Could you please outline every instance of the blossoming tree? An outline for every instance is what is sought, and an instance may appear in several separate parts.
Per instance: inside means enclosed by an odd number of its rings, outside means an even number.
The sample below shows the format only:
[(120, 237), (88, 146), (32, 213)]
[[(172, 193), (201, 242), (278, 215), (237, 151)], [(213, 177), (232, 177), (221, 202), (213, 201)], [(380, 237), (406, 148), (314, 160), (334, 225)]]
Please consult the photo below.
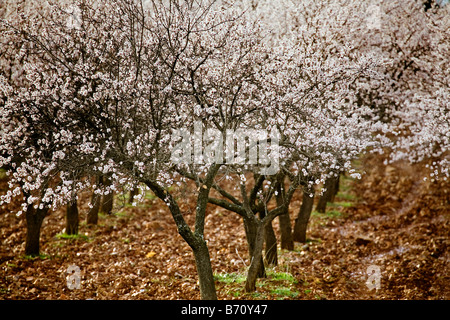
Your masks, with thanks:
[[(398, 108), (387, 109), (394, 121), (388, 122), (379, 114), (381, 103), (368, 93), (380, 83), (378, 74), (388, 75), (371, 57), (374, 44), (365, 45), (361, 31), (360, 6), (349, 0), (332, 0), (318, 3), (302, 2), (304, 10), (298, 10), (295, 2), (277, 21), (282, 23), (270, 33), (239, 7), (230, 7), (219, 2), (198, 2), (191, 0), (148, 1), (120, 0), (76, 0), (71, 5), (53, 4), (42, 18), (21, 14), (1, 24), (6, 43), (20, 43), (18, 54), (24, 74), (19, 85), (10, 77), (0, 75), (0, 166), (9, 167), (10, 189), (0, 200), (7, 202), (16, 196), (24, 196), (21, 212), (26, 212), (30, 237), (38, 241), (40, 224), (49, 210), (74, 201), (80, 191), (88, 189), (97, 194), (109, 195), (121, 187), (131, 190), (142, 184), (167, 204), (179, 233), (193, 250), (199, 277), (201, 298), (216, 299), (213, 275), (204, 229), (208, 203), (236, 212), (243, 217), (251, 259), (246, 286), (247, 291), (254, 291), (256, 278), (263, 268), (262, 253), (265, 229), (275, 217), (285, 214), (295, 191), (301, 188), (308, 197), (317, 185), (345, 170), (353, 174), (351, 160), (366, 150), (380, 151), (391, 143), (386, 137), (391, 127), (418, 133), (418, 128), (413, 120), (421, 117), (427, 120), (426, 134), (403, 135), (394, 143), (414, 158), (419, 158), (430, 149), (410, 148), (414, 146), (425, 146), (432, 136), (437, 138), (432, 151), (439, 157), (448, 149), (448, 132), (440, 113), (448, 110), (448, 92), (426, 85), (430, 93), (419, 99), (398, 100)], [(170, 186), (191, 180), (196, 183), (195, 224), (189, 225)], [(448, 36), (439, 32), (434, 41), (438, 55), (448, 53)], [(236, 151), (231, 133), (247, 136), (249, 143)], [(438, 73), (441, 85), (448, 85), (444, 60)], [(109, 184), (95, 183), (89, 176), (108, 176)], [(245, 161), (252, 158), (253, 142), (260, 150), (258, 161)], [(233, 181), (236, 189), (220, 183), (224, 177)], [(446, 27), (443, 19), (429, 30)], [(393, 98), (386, 89), (381, 99)], [(424, 68), (434, 60), (420, 60)], [(275, 164), (278, 170), (267, 172), (267, 167)], [(39, 246), (28, 250), (39, 254)], [(275, 197), (277, 201), (272, 207), (269, 202)], [(353, 40), (351, 33), (360, 30)], [(413, 90), (420, 89), (420, 80)]]
[[(46, 16), (40, 19), (23, 16), (22, 20), (9, 23), (7, 36), (24, 41), (23, 50), (30, 58), (25, 62), (26, 86), (14, 89), (3, 77), (2, 88), (5, 103), (1, 105), (2, 136), (1, 141), (2, 156), (0, 163), (11, 167), (12, 177), (10, 183), (13, 188), (1, 200), (8, 201), (22, 191), (25, 196), (22, 211), (29, 212), (55, 208), (73, 199), (79, 191), (88, 188), (107, 195), (120, 185), (134, 185), (141, 181), (169, 206), (180, 233), (193, 249), (199, 271), (202, 298), (216, 298), (214, 283), (206, 243), (203, 238), (203, 226), (206, 204), (204, 200), (219, 166), (213, 165), (205, 169), (206, 178), (205, 189), (200, 189), (195, 232), (188, 226), (175, 200), (167, 189), (170, 179), (169, 146), (171, 129), (187, 125), (185, 120), (193, 109), (196, 94), (187, 90), (195, 90), (196, 74), (211, 53), (196, 54), (206, 43), (219, 50), (233, 24), (222, 17), (209, 12), (210, 7), (199, 7), (192, 3), (172, 1), (169, 7), (153, 2), (152, 11), (145, 12), (143, 4), (125, 0), (96, 3), (92, 1), (76, 1), (77, 12), (65, 6), (54, 5)], [(112, 184), (102, 189), (84, 177), (99, 174), (110, 175)], [(38, 33), (37, 23), (42, 24)]]
[[(127, 186), (131, 189), (141, 182), (167, 204), (180, 234), (193, 250), (198, 271), (201, 296), (208, 299), (216, 298), (214, 283), (208, 249), (204, 236), (204, 223), (209, 192), (222, 165), (219, 161), (182, 164), (172, 162), (173, 130), (193, 130), (200, 120), (205, 127), (223, 132), (251, 124), (253, 115), (260, 112), (269, 97), (260, 87), (259, 77), (267, 57), (264, 47), (260, 45), (253, 25), (222, 8), (212, 8), (213, 3), (201, 4), (191, 1), (151, 2), (149, 10), (145, 9), (143, 3), (130, 0), (112, 0), (99, 3), (92, 1), (76, 1), (76, 8), (58, 5), (50, 6), (48, 14), (38, 19), (23, 14), (18, 20), (7, 22), (5, 35), (12, 41), (20, 40), (23, 44), (25, 81), (24, 87), (16, 87), (3, 76), (1, 85), (2, 91), (1, 119), (2, 127), (0, 165), (10, 167), (10, 190), (1, 200), (7, 202), (21, 193), (25, 196), (22, 211), (40, 220), (29, 227), (38, 230), (47, 210), (73, 201), (81, 190), (92, 189), (98, 193), (109, 194), (120, 186)], [(169, 190), (177, 174), (187, 172), (199, 182), (194, 230), (187, 224), (176, 200)], [(108, 185), (95, 185), (87, 176), (106, 175), (112, 182)]]

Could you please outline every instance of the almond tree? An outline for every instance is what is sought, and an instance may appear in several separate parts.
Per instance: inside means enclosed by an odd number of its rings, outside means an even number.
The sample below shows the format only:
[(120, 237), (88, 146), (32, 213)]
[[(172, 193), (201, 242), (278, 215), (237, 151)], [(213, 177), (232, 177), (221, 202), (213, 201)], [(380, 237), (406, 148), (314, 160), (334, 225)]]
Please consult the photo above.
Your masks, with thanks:
[[(12, 177), (10, 184), (15, 187), (4, 196), (2, 201), (9, 201), (12, 196), (18, 195), (21, 187), (25, 196), (22, 211), (54, 209), (68, 202), (82, 189), (93, 189), (107, 195), (121, 185), (135, 185), (141, 181), (168, 205), (181, 235), (193, 249), (199, 273), (201, 298), (215, 299), (216, 295), (208, 251), (203, 235), (204, 219), (206, 207), (205, 197), (220, 166), (215, 164), (203, 169), (206, 186), (199, 191), (195, 232), (186, 223), (176, 201), (167, 189), (171, 182), (168, 147), (172, 128), (188, 125), (185, 120), (197, 104), (191, 83), (211, 53), (196, 54), (205, 43), (220, 51), (234, 25), (221, 14), (214, 15), (209, 6), (202, 7), (188, 1), (171, 1), (169, 7), (154, 1), (152, 11), (146, 12), (142, 4), (132, 1), (122, 0), (97, 3), (90, 1), (76, 1), (77, 15), (68, 7), (53, 5), (48, 15), (39, 19), (21, 15), (21, 21), (13, 21), (7, 24), (7, 35), (24, 43), (22, 50), (32, 57), (25, 62), (26, 84), (23, 88), (15, 88), (2, 77), (2, 91), (5, 103), (0, 106), (2, 127), (1, 148), (2, 152), (1, 165), (10, 165)], [(111, 176), (111, 184), (100, 187), (84, 177), (102, 174)], [(37, 33), (36, 25), (43, 24)]]
[[(370, 1), (370, 7), (378, 12), (373, 18), (377, 23), (371, 25), (366, 23), (364, 28), (359, 28), (352, 34), (354, 49), (360, 52), (374, 52), (383, 63), (378, 64), (376, 77), (366, 77), (355, 83), (359, 103), (369, 105), (381, 120), (390, 126), (392, 146), (389, 150), (389, 161), (405, 160), (411, 162), (426, 161), (430, 163), (430, 175), (432, 179), (438, 177), (448, 178), (449, 148), (449, 129), (448, 122), (449, 106), (448, 102), (449, 88), (449, 30), (450, 26), (449, 13), (450, 7), (443, 2), (414, 0), (416, 1)], [(366, 17), (370, 18), (370, 11), (366, 8)], [(364, 14), (364, 6), (360, 14)]]
[[(0, 106), (2, 128), (0, 165), (10, 165), (11, 189), (1, 200), (8, 201), (22, 190), (25, 196), (22, 211), (53, 209), (72, 201), (81, 190), (91, 189), (104, 195), (112, 193), (123, 185), (132, 189), (141, 182), (167, 204), (180, 234), (193, 250), (198, 271), (201, 296), (205, 299), (216, 299), (216, 293), (207, 244), (204, 238), (204, 223), (209, 192), (222, 165), (219, 161), (185, 166), (172, 162), (173, 130), (193, 130), (198, 119), (207, 127), (223, 132), (251, 124), (253, 115), (264, 107), (267, 92), (259, 90), (259, 78), (265, 73), (263, 66), (267, 56), (264, 47), (260, 45), (253, 26), (224, 9), (212, 7), (213, 3), (199, 4), (193, 1), (152, 1), (148, 12), (142, 3), (129, 0), (114, 0), (98, 3), (86, 0), (75, 2), (77, 8), (52, 5), (48, 14), (38, 19), (22, 15), (19, 20), (6, 23), (8, 37), (13, 41), (19, 40), (23, 42), (21, 50), (27, 53), (24, 69), (26, 86), (17, 89), (4, 77), (1, 85), (4, 104)], [(186, 222), (175, 198), (168, 188), (183, 169), (200, 181), (197, 197), (195, 226), (193, 230)], [(107, 175), (112, 183), (101, 185), (92, 183), (90, 176)]]
[[(253, 172), (253, 183), (245, 183), (246, 178), (242, 177), (242, 182), (238, 188), (240, 195), (236, 196), (217, 185), (212, 185), (222, 197), (218, 198), (210, 197), (209, 202), (235, 212), (243, 217), (251, 259), (246, 285), (246, 291), (254, 291), (256, 278), (264, 275), (262, 257), (262, 250), (265, 230), (273, 218), (286, 212), (295, 190), (301, 187), (308, 196), (315, 186), (321, 184), (327, 177), (335, 175), (345, 170), (351, 170), (351, 161), (366, 149), (379, 150), (380, 146), (387, 142), (381, 134), (387, 128), (379, 123), (372, 110), (356, 103), (355, 91), (350, 90), (350, 84), (374, 68), (373, 61), (351, 51), (350, 47), (342, 46), (346, 25), (334, 25), (333, 32), (325, 33), (322, 39), (316, 35), (324, 33), (319, 20), (329, 15), (329, 8), (319, 5), (310, 15), (305, 27), (296, 39), (288, 38), (274, 39), (268, 36), (267, 46), (272, 48), (264, 65), (266, 73), (260, 73), (259, 87), (261, 91), (273, 98), (266, 101), (266, 106), (254, 120), (267, 130), (275, 128), (281, 133), (279, 140), (281, 173), (274, 177), (262, 175), (249, 169), (245, 172)], [(269, 203), (274, 195), (279, 197), (276, 207), (269, 210)], [(282, 177), (287, 177), (290, 182), (289, 186), (285, 188)], [(316, 21), (314, 13), (322, 13)], [(323, 27), (329, 31), (329, 24)]]
[[(251, 259), (246, 285), (247, 292), (254, 290), (257, 276), (263, 271), (262, 251), (265, 229), (275, 217), (286, 213), (294, 192), (301, 187), (306, 195), (328, 178), (352, 169), (351, 160), (366, 150), (380, 151), (389, 142), (384, 138), (389, 128), (378, 121), (380, 103), (375, 99), (364, 100), (363, 90), (379, 81), (371, 71), (377, 66), (366, 55), (374, 50), (369, 46), (347, 46), (356, 22), (362, 23), (357, 14), (345, 15), (341, 3), (356, 4), (349, 0), (331, 0), (324, 3), (306, 3), (312, 14), (294, 15), (293, 29), (280, 28), (278, 37), (263, 36), (264, 29), (237, 10), (213, 2), (201, 3), (191, 0), (150, 1), (147, 9), (142, 2), (131, 0), (110, 0), (102, 2), (79, 0), (73, 6), (51, 5), (47, 15), (37, 18), (21, 15), (3, 24), (5, 38), (9, 44), (20, 43), (19, 57), (23, 58), (24, 84), (18, 87), (9, 77), (0, 76), (0, 121), (2, 128), (0, 139), (0, 166), (9, 166), (11, 189), (0, 201), (8, 201), (22, 193), (25, 197), (21, 211), (39, 218), (35, 224), (38, 230), (47, 211), (72, 202), (81, 190), (90, 189), (96, 194), (111, 195), (120, 188), (132, 190), (139, 184), (143, 184), (167, 204), (179, 233), (192, 249), (196, 262), (202, 299), (216, 299), (214, 281), (204, 229), (207, 204), (212, 203), (237, 213), (243, 217)], [(277, 142), (280, 171), (275, 174), (261, 171), (267, 163), (259, 164), (222, 161), (219, 151), (229, 130), (237, 132), (260, 130), (280, 133), (271, 137), (272, 142)], [(427, 115), (428, 135), (438, 132), (438, 155), (443, 155), (448, 145), (448, 134), (433, 123), (448, 108), (445, 89), (388, 112), (404, 122), (393, 122), (396, 128), (418, 131), (412, 120)], [(170, 186), (188, 180), (196, 181), (197, 193), (194, 227), (188, 225)], [(223, 177), (235, 180), (237, 195), (219, 184)], [(199, 130), (214, 142), (198, 147), (195, 133)], [(110, 182), (101, 185), (86, 177), (108, 176)], [(440, 35), (437, 48), (445, 54), (446, 35)], [(181, 141), (172, 139), (181, 133), (183, 149), (174, 151)], [(412, 145), (402, 138), (397, 141), (403, 149)], [(435, 106), (432, 113), (425, 110), (426, 101)], [(203, 156), (214, 149), (214, 159)], [(274, 208), (269, 205), (274, 196), (278, 201)], [(184, 140), (183, 136), (193, 132), (195, 137)], [(253, 184), (245, 180), (253, 175)], [(448, 80), (438, 76), (443, 85)]]
[[(24, 70), (24, 62), (31, 58), (23, 46), (25, 41), (19, 38), (11, 36), (9, 27), (7, 25), (0, 23), (0, 33), (2, 34), (0, 48), (0, 106), (6, 103), (9, 93), (18, 88), (26, 87), (26, 80)], [(40, 252), (39, 247), (40, 229), (44, 219), (49, 213), (48, 207), (40, 201), (42, 195), (42, 191), (34, 191), (23, 189), (27, 182), (22, 182), (15, 186), (12, 182), (6, 197), (17, 196), (23, 195), (27, 198), (34, 196), (38, 204), (37, 206), (28, 206), (25, 212), (27, 231), (25, 243), (25, 255), (39, 255)], [(36, 17), (37, 16), (46, 14), (48, 8), (44, 3), (39, 1), (34, 3), (23, 1), (2, 0), (0, 4), (0, 19), (6, 19), (20, 23), (21, 17), (25, 15)], [(7, 162), (3, 163), (4, 167), (9, 170), (15, 169), (19, 163), (24, 160), (22, 156), (16, 154)], [(13, 129), (16, 121), (1, 124), (0, 140), (7, 138), (6, 131)], [(4, 157), (10, 156), (6, 149), (1, 149), (0, 154)], [(49, 184), (49, 179), (44, 179), (43, 186)], [(37, 30), (41, 27), (39, 22), (34, 26)]]
[(450, 5), (434, 6), (428, 10), (424, 10), (419, 1), (412, 1), (407, 8), (387, 6), (382, 7), (383, 13), (388, 11), (392, 14), (383, 16), (382, 24), (386, 26), (387, 30), (381, 29), (384, 35), (382, 53), (394, 62), (386, 68), (386, 77), (390, 83), (395, 83), (388, 89), (384, 87), (381, 91), (381, 96), (395, 102), (395, 108), (388, 109), (388, 115), (392, 118), (393, 130), (397, 135), (394, 148), (391, 157), (391, 162), (402, 159), (412, 162), (420, 162), (426, 160), (430, 165), (430, 179), (443, 178), (448, 180), (449, 174), (450, 155), (448, 151), (450, 147), (450, 106), (449, 101), (450, 89), (450, 44)]
[[(383, 147), (390, 150), (391, 161), (402, 159), (415, 162), (430, 159), (431, 178), (448, 176), (449, 127), (448, 114), (449, 45), (449, 5), (432, 6), (426, 11), (421, 1), (393, 1), (389, 2), (373, 1), (331, 0), (318, 2), (300, 0), (296, 1), (281, 1), (277, 3), (277, 10), (273, 10), (272, 3), (263, 1), (253, 2), (248, 12), (257, 12), (274, 35), (268, 39), (271, 45), (292, 48), (292, 44), (301, 45), (304, 52), (313, 52), (305, 56), (303, 67), (311, 60), (308, 77), (325, 88), (330, 88), (326, 82), (316, 81), (328, 73), (330, 85), (334, 85), (332, 78), (342, 72), (343, 78), (347, 77), (347, 88), (341, 87), (343, 95), (342, 105), (354, 104), (361, 107), (359, 119), (380, 119), (384, 125), (372, 126), (364, 133), (364, 125), (357, 125), (363, 136), (370, 131)], [(313, 200), (307, 194), (313, 194), (314, 187), (305, 192), (297, 221), (303, 225), (297, 224), (293, 230), (305, 230)], [(347, 152), (354, 152), (349, 142), (349, 149), (332, 145), (318, 150), (341, 150), (333, 155), (343, 154), (340, 165), (331, 164), (328, 169), (324, 165), (322, 172), (334, 171), (334, 175), (339, 174), (338, 166), (344, 171), (342, 164), (346, 162)], [(350, 67), (355, 71), (361, 56), (376, 56), (375, 63), (355, 77), (349, 77)], [(322, 66), (341, 60), (336, 65), (324, 71)], [(305, 239), (304, 235), (297, 234), (296, 239)], [(330, 98), (322, 94), (323, 102)], [(384, 151), (376, 146), (375, 151)], [(318, 179), (312, 176), (309, 181)], [(337, 81), (336, 85), (346, 83)], [(393, 142), (386, 141), (388, 136)]]

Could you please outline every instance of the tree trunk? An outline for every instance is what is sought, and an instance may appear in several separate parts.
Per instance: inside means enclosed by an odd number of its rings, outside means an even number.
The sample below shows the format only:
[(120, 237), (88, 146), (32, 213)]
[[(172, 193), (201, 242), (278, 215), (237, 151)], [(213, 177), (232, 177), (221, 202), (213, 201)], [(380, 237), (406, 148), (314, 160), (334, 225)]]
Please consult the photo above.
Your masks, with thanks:
[(199, 239), (197, 244), (193, 247), (192, 247), (196, 263), (196, 266), (199, 279), (200, 292), (202, 300), (217, 300), (214, 278), (211, 263), (208, 247), (203, 239)]
[[(87, 214), (86, 221), (87, 225), (97, 225), (98, 221), (98, 213), (99, 213), (102, 202), (101, 201), (101, 194), (93, 192), (92, 194), (91, 201), (92, 208), (90, 208)], [(99, 188), (103, 183), (103, 176), (98, 174), (95, 178), (95, 183)]]
[(259, 253), (258, 250), (257, 245), (258, 229), (260, 224), (257, 218), (252, 219), (244, 218), (244, 224), (246, 235), (248, 245), (250, 260), (253, 261), (255, 256), (258, 256), (261, 263), (257, 264), (258, 268), (258, 272), (256, 273), (256, 277), (265, 278), (266, 274), (262, 255), (262, 251), (264, 242), (264, 236), (261, 241), (263, 242), (259, 248)]
[[(280, 225), (281, 239), (281, 249), (293, 250), (294, 248), (294, 244), (292, 236), (292, 231), (290, 219), (288, 210), (286, 210), (286, 212), (280, 215), (279, 218)], [(281, 205), (283, 203), (281, 203), (277, 205)]]
[(27, 230), (25, 246), (25, 255), (38, 256), (40, 253), (40, 232), (43, 221), (48, 211), (48, 208), (40, 209), (34, 209), (33, 205), (29, 205), (26, 212), (26, 220)]
[(333, 192), (329, 201), (333, 203), (335, 200), (335, 196), (338, 194), (340, 185), (340, 173), (338, 176), (334, 178), (334, 183)]
[(134, 197), (138, 194), (139, 190), (137, 187), (130, 190), (129, 195), (128, 204), (132, 204), (134, 200)]
[(201, 298), (203, 300), (217, 300), (214, 278), (211, 263), (210, 256), (206, 241), (203, 238), (203, 234), (200, 235), (196, 233), (192, 232), (190, 228), (182, 216), (178, 206), (171, 196), (170, 198), (170, 211), (174, 219), (177, 226), (178, 232), (191, 248), (195, 258), (197, 272), (199, 279), (199, 283)]
[[(288, 206), (285, 211), (279, 216), (280, 229), (281, 237), (280, 235), (281, 241), (281, 249), (294, 250), (294, 243), (292, 237), (292, 233), (291, 224), (290, 220)], [(282, 206), (285, 200), (286, 194), (284, 187), (283, 179), (280, 179), (277, 186), (277, 191), (276, 198), (277, 206)]]
[(67, 204), (66, 219), (66, 234), (69, 235), (78, 235), (79, 217), (77, 203), (77, 199), (73, 199), (72, 201)]
[(272, 226), (272, 222), (271, 222), (266, 225), (265, 230), (265, 260), (267, 264), (268, 265), (272, 266), (276, 266), (277, 264), (277, 239), (274, 231)]
[(256, 234), (253, 246), (253, 254), (251, 258), (251, 262), (250, 266), (248, 270), (246, 282), (245, 287), (245, 292), (252, 292), (256, 290), (256, 281), (258, 277), (260, 277), (261, 266), (264, 267), (262, 259), (262, 250), (264, 242), (264, 237), (265, 225), (261, 222), (257, 222)]
[[(100, 210), (102, 213), (110, 215), (112, 212), (114, 200), (114, 193), (111, 189), (108, 194), (104, 195), (103, 196), (103, 200), (101, 204), (101, 208)], [(109, 186), (111, 185), (111, 180), (107, 177), (103, 176), (102, 178), (101, 176), (101, 181), (104, 185)]]
[[(277, 239), (275, 233), (273, 229), (272, 221), (270, 221), (265, 227), (264, 239), (265, 243), (265, 250), (264, 259), (267, 265), (274, 266), (278, 265), (277, 264)], [(265, 211), (260, 211), (259, 214), (261, 221), (265, 216)]]
[(114, 198), (114, 194), (112, 191), (106, 195), (103, 196), (103, 201), (101, 205), (101, 211), (102, 213), (110, 215), (112, 213)]
[(309, 192), (303, 192), (302, 203), (298, 215), (295, 222), (293, 236), (293, 240), (298, 242), (302, 242), (302, 243), (306, 242), (306, 233), (308, 224), (312, 210), (314, 201), (314, 190), (310, 190)]
[(326, 179), (325, 184), (324, 186), (326, 190), (324, 191), (319, 199), (318, 203), (316, 207), (316, 210), (321, 213), (325, 213), (326, 211), (326, 207), (327, 203), (332, 201), (332, 199), (334, 199), (336, 184), (336, 177), (331, 177)]
[(86, 223), (89, 225), (97, 225), (98, 221), (98, 213), (100, 209), (101, 199), (101, 195), (93, 192), (92, 194), (91, 203), (93, 207), (89, 209), (89, 210), (87, 214)]
[(204, 226), (209, 193), (215, 177), (221, 165), (217, 164), (210, 167), (205, 179), (205, 182), (200, 189), (197, 200), (195, 223), (195, 232), (193, 232), (185, 220), (176, 201), (170, 193), (163, 187), (151, 180), (144, 181), (147, 185), (155, 194), (159, 198), (165, 202), (169, 208), (172, 216), (177, 227), (178, 232), (191, 248), (194, 254), (199, 281), (200, 291), (202, 300), (216, 300), (217, 298), (214, 279), (212, 269), (209, 252), (206, 241), (204, 239)]

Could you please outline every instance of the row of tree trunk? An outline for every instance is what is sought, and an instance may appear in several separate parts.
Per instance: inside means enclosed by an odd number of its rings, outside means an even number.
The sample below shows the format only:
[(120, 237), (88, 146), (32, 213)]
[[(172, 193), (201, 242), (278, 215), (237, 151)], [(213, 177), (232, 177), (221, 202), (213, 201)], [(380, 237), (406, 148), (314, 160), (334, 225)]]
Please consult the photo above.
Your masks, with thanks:
[[(288, 212), (280, 215), (279, 218), (281, 238), (281, 249), (293, 250), (294, 246), (294, 242), (306, 243), (306, 233), (308, 224), (313, 207), (315, 193), (313, 189), (303, 192), (302, 203), (292, 231), (290, 218)], [(48, 212), (48, 208), (36, 209), (30, 206), (26, 213), (27, 226), (26, 255), (39, 255), (39, 241), (40, 229), (44, 218)], [(86, 221), (87, 225), (96, 225), (98, 222), (98, 215), (100, 211), (106, 214), (112, 214), (114, 194), (110, 193), (104, 196), (102, 202), (102, 195), (93, 192), (91, 200), (92, 207), (88, 210)], [(264, 240), (266, 244), (264, 257), (268, 265), (277, 265), (277, 239), (271, 223), (265, 225)], [(339, 187), (339, 177), (328, 179), (325, 184), (326, 190), (319, 199), (316, 209), (318, 212), (325, 213), (327, 202), (333, 202)], [(78, 234), (79, 217), (77, 202), (75, 199), (67, 205), (66, 218), (66, 234), (70, 235), (74, 235)], [(133, 203), (133, 199), (137, 192), (137, 189), (130, 191), (129, 203)], [(282, 200), (280, 195), (277, 199), (277, 203), (279, 206)], [(97, 183), (102, 183), (102, 177), (97, 177)], [(256, 233), (249, 230), (248, 234)], [(262, 214), (261, 219), (265, 216)], [(263, 275), (264, 271), (259, 274)]]
[[(279, 218), (280, 232), (280, 245), (281, 249), (292, 250), (294, 249), (294, 242), (306, 243), (307, 228), (314, 205), (315, 193), (315, 189), (310, 189), (308, 190), (304, 190), (300, 208), (292, 230), (290, 217), (287, 211), (278, 217)], [(316, 206), (316, 211), (325, 214), (327, 202), (334, 202), (334, 199), (339, 190), (340, 176), (336, 177), (328, 178), (325, 182), (325, 190), (320, 197)], [(271, 223), (270, 223), (265, 226), (265, 253), (264, 257), (267, 265), (277, 265), (277, 239)], [(277, 205), (280, 205), (282, 200), (277, 196)]]
[[(244, 224), (250, 257), (250, 266), (248, 270), (245, 288), (246, 292), (253, 292), (256, 288), (256, 279), (266, 277), (265, 266), (274, 266), (278, 264), (277, 251), (277, 239), (272, 226), (272, 220), (265, 219), (265, 212), (262, 210), (253, 217), (244, 218)], [(294, 242), (300, 242), (304, 243), (307, 239), (306, 234), (308, 224), (313, 208), (314, 203), (315, 189), (304, 189), (302, 203), (292, 231), (288, 205), (284, 207), (283, 212), (278, 215), (280, 230), (281, 249), (294, 250)], [(339, 187), (339, 177), (331, 177), (325, 183), (326, 192), (325, 190), (319, 199), (316, 210), (325, 212), (327, 202), (333, 201)], [(286, 199), (286, 193), (284, 189), (284, 184), (281, 179), (278, 184), (275, 196), (277, 207), (282, 207)], [(259, 219), (255, 217), (259, 214)]]
[[(89, 225), (96, 225), (98, 222), (98, 216), (99, 212), (109, 215), (112, 213), (114, 201), (114, 193), (110, 192), (102, 197), (100, 194), (93, 192), (91, 199), (91, 207), (87, 213), (86, 222)], [(65, 233), (69, 235), (78, 235), (78, 229), (79, 219), (77, 201), (75, 197), (71, 202), (67, 204), (66, 219), (66, 228)], [(96, 184), (104, 184), (108, 182), (107, 179), (99, 175), (96, 179)]]
[[(26, 212), (27, 235), (25, 245), (25, 255), (38, 256), (40, 253), (40, 232), (43, 220), (48, 215), (48, 207), (39, 208), (34, 208), (34, 206), (29, 206)], [(87, 213), (86, 222), (89, 225), (96, 225), (98, 222), (98, 216), (100, 212), (109, 215), (112, 213), (114, 201), (114, 193), (112, 192), (102, 197), (100, 194), (92, 192), (91, 204), (92, 206)], [(78, 235), (79, 219), (79, 212), (76, 197), (74, 197), (72, 201), (67, 204), (66, 211), (66, 224), (65, 233), (68, 235)], [(132, 204), (134, 196), (137, 194), (137, 189), (130, 191), (130, 196), (128, 202)], [(103, 177), (96, 177), (96, 183), (106, 183)]]
[[(265, 265), (277, 265), (277, 240), (272, 225), (272, 221), (264, 218), (264, 212), (258, 212), (253, 216), (247, 216), (247, 222), (244, 217), (244, 224), (248, 243), (251, 262), (248, 272), (245, 290), (249, 292), (255, 290), (256, 278), (266, 277)], [(304, 190), (302, 203), (292, 231), (291, 224), (287, 205), (282, 213), (278, 215), (281, 234), (281, 249), (294, 250), (294, 242), (306, 242), (306, 233), (307, 227), (314, 203), (314, 189)], [(45, 207), (41, 209), (30, 206), (26, 213), (27, 227), (26, 255), (39, 255), (39, 235), (42, 222), (48, 211)], [(98, 213), (102, 211), (111, 214), (114, 194), (105, 195), (102, 200), (100, 195), (93, 193), (91, 201), (92, 205), (87, 215), (87, 224), (96, 224), (98, 220)], [(208, 249), (202, 238), (198, 241), (189, 241), (193, 244), (198, 244), (201, 248), (195, 247), (194, 253), (199, 274), (205, 277), (204, 266), (210, 266)], [(325, 182), (326, 191), (321, 196), (318, 202), (317, 210), (325, 211), (326, 203), (332, 201), (338, 190), (339, 178), (331, 178)], [(77, 234), (79, 216), (76, 198), (67, 205), (66, 234)], [(278, 208), (283, 204), (285, 193), (283, 184), (280, 184), (276, 198)], [(213, 292), (209, 294), (201, 295), (210, 298), (215, 296), (214, 288), (203, 288), (202, 292)], [(137, 191), (133, 190), (128, 201), (132, 202)], [(199, 281), (203, 284), (209, 284), (213, 287), (213, 281)], [(105, 181), (97, 180), (101, 183), (108, 183)], [(208, 274), (211, 279), (212, 270)], [(264, 243), (265, 249), (263, 254)]]

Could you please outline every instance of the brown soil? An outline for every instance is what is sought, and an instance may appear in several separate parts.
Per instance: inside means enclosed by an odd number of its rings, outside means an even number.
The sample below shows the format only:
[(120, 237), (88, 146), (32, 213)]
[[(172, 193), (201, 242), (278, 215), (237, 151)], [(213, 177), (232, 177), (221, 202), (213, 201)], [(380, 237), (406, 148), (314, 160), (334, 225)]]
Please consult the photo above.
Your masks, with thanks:
[[(227, 283), (217, 280), (218, 299), (450, 299), (448, 236), (450, 229), (450, 181), (425, 182), (423, 166), (401, 164), (383, 166), (379, 157), (368, 157), (361, 166), (368, 172), (361, 180), (352, 183), (349, 193), (354, 195), (353, 206), (331, 206), (325, 215), (313, 214), (308, 232), (309, 241), (305, 244), (296, 244), (294, 251), (279, 250), (279, 266), (270, 270), (290, 274), (295, 278), (287, 283), (270, 276), (262, 281), (268, 285), (258, 286), (255, 294), (243, 294), (243, 283)], [(82, 237), (67, 239), (58, 237), (65, 225), (63, 209), (53, 212), (44, 220), (41, 239), (41, 257), (32, 259), (23, 255), (26, 230), (24, 218), (15, 216), (15, 203), (0, 208), (0, 299), (200, 299), (195, 266), (192, 251), (178, 234), (170, 214), (162, 202), (156, 199), (146, 199), (144, 203), (136, 207), (116, 208), (116, 214), (100, 217), (98, 226), (88, 226), (82, 221), (79, 230)], [(205, 229), (215, 274), (244, 274), (249, 262), (244, 230), (241, 219), (235, 214), (210, 206)], [(77, 265), (81, 271), (81, 289), (70, 290), (67, 285), (67, 267)], [(380, 285), (378, 290), (366, 285), (369, 265), (380, 269)], [(194, 217), (192, 204), (187, 195), (182, 206), (188, 222), (192, 224)], [(81, 195), (80, 214), (84, 222), (89, 194)], [(294, 220), (300, 204), (301, 194), (291, 204), (290, 217)], [(4, 193), (8, 185), (3, 179), (0, 188)], [(335, 203), (349, 201), (338, 196)], [(278, 235), (278, 221), (274, 221), (274, 227)], [(285, 290), (276, 290), (278, 282)]]

